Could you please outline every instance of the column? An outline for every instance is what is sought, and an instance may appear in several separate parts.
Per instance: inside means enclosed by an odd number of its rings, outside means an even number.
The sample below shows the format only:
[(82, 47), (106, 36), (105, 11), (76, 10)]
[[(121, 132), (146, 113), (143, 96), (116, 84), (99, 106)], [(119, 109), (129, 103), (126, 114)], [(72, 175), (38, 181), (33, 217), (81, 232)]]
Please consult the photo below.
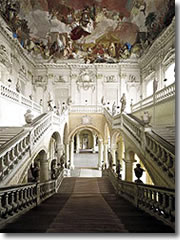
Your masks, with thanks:
[(133, 162), (131, 158), (130, 154), (125, 152), (125, 181), (131, 181), (132, 183), (133, 177)]
[(106, 166), (106, 170), (109, 166), (108, 159), (108, 145), (106, 142), (104, 145), (104, 165)]
[(101, 169), (102, 168), (103, 158), (103, 140), (101, 139), (99, 139), (98, 144), (98, 168)]
[(65, 164), (66, 168), (68, 168), (69, 160), (69, 144), (67, 144), (69, 143), (65, 144)]
[(46, 159), (41, 159), (40, 166), (40, 182), (44, 182), (49, 180), (49, 176), (48, 165), (48, 160)]
[(112, 156), (112, 161), (113, 167), (112, 167), (114, 172), (116, 172), (116, 148), (113, 147), (111, 150)]
[(70, 168), (73, 169), (74, 169), (74, 142), (75, 141), (71, 140), (70, 154)]
[(60, 159), (63, 153), (63, 150), (64, 148), (62, 144), (59, 144), (57, 147), (57, 163), (60, 163)]
[(79, 153), (80, 147), (80, 140), (79, 133), (77, 133), (76, 136), (76, 153)]
[(119, 142), (118, 141), (118, 146), (117, 150), (118, 154), (118, 159), (122, 167), (123, 152), (123, 143), (122, 136)]
[(97, 135), (93, 134), (93, 153), (97, 152), (96, 151), (95, 148), (96, 150), (96, 136)]

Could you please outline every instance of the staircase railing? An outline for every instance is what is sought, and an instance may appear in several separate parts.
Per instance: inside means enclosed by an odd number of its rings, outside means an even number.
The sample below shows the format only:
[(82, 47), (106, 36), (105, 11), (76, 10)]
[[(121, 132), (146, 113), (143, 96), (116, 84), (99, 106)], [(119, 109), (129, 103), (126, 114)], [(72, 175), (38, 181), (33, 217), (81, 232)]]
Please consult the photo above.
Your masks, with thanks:
[(32, 183), (21, 185), (8, 187), (4, 188), (0, 188), (0, 226), (2, 226), (8, 222), (11, 218), (18, 217), (16, 216), (22, 214), (29, 210), (38, 205), (45, 200), (50, 197), (57, 192), (63, 179), (66, 174), (66, 170), (65, 169), (61, 171), (61, 172), (56, 180), (52, 180), (42, 183)]
[(173, 189), (162, 187), (155, 186), (151, 185), (141, 184), (119, 180), (116, 175), (113, 171), (109, 169), (110, 170), (105, 170), (105, 175), (108, 175), (115, 189), (118, 194), (126, 199), (138, 208), (139, 208), (167, 224), (173, 228), (175, 228), (175, 190)]
[(169, 177), (174, 179), (175, 181), (175, 148), (170, 144), (164, 141), (157, 135), (151, 132), (147, 132), (145, 135), (146, 141), (146, 147), (145, 145), (146, 150), (150, 155), (153, 160), (167, 173)]
[(174, 184), (175, 180), (175, 147), (159, 136), (151, 131), (151, 127), (145, 125), (140, 123), (140, 121), (136, 121), (135, 119), (128, 115), (123, 113), (113, 117), (109, 113), (105, 108), (104, 113), (107, 120), (111, 125), (112, 128), (118, 128), (122, 130), (128, 137), (132, 139), (132, 140), (144, 155), (149, 156), (149, 159), (155, 163), (158, 168), (160, 167), (163, 171), (165, 174), (165, 178), (169, 177), (170, 180), (171, 178), (172, 185)]
[(61, 116), (57, 116), (51, 112), (44, 114), (43, 113), (42, 118), (41, 118), (37, 121), (35, 121), (32, 125), (28, 126), (26, 124), (24, 131), (6, 144), (3, 145), (3, 148), (0, 149), (0, 182), (2, 182), (9, 174), (15, 167), (18, 163), (24, 159), (29, 155), (30, 156), (33, 149), (37, 144), (43, 137), (52, 124), (60, 124), (62, 120), (66, 119), (63, 117), (68, 113), (66, 112)]

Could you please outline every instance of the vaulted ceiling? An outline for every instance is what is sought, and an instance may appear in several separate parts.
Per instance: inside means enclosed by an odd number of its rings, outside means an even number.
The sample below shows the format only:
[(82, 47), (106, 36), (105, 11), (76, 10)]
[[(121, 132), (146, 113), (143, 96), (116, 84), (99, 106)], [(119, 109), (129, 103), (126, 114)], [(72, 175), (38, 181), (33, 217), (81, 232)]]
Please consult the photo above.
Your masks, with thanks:
[(46, 61), (56, 61), (60, 59), (83, 59), (85, 63), (102, 62), (114, 63), (132, 56), (132, 54), (137, 57), (141, 56), (144, 50), (151, 45), (154, 40), (160, 33), (165, 28), (170, 24), (175, 13), (175, 4), (173, 0), (81, 0), (0, 0), (1, 8), (1, 14), (9, 26), (10, 31), (12, 31), (14, 37), (18, 39), (22, 46), (34, 57), (43, 59)]

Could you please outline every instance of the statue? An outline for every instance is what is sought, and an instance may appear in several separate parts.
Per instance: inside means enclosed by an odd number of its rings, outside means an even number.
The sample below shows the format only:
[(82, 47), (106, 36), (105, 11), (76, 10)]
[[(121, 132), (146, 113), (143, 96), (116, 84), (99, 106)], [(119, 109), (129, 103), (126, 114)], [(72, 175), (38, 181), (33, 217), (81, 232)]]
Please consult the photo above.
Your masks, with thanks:
[(52, 100), (49, 100), (48, 103), (48, 107), (49, 111), (53, 111)]
[[(116, 167), (116, 172), (118, 176), (118, 179), (121, 179), (121, 166), (120, 161)], [(119, 161), (119, 160), (118, 159), (118, 161)]]
[(29, 124), (31, 124), (33, 120), (34, 115), (32, 113), (30, 109), (28, 109), (24, 115), (26, 123)]
[(16, 84), (16, 90), (19, 94), (21, 91), (21, 87), (19, 79)]
[(51, 163), (51, 179), (56, 179), (57, 174), (56, 163), (56, 159), (53, 159)]
[(139, 179), (142, 177), (143, 173), (145, 170), (141, 168), (141, 165), (140, 164), (136, 164), (136, 168), (134, 168), (134, 172), (137, 178), (135, 181), (137, 183), (144, 183)]
[(43, 100), (41, 98), (39, 103), (41, 107), (43, 104)]
[(67, 102), (66, 102), (69, 107), (72, 103), (72, 101), (71, 97), (68, 97)]
[(10, 79), (6, 80), (8, 81), (8, 86), (10, 89), (12, 82), (12, 80)]
[(124, 92), (120, 100), (121, 104), (121, 113), (124, 112), (124, 111), (126, 107), (126, 97)]
[(35, 182), (37, 182), (39, 179), (40, 174), (40, 170), (38, 165), (39, 164), (35, 162), (34, 164), (34, 168), (31, 164), (31, 171), (32, 177), (33, 177)]
[(60, 159), (60, 164), (61, 168), (64, 168), (65, 158), (65, 153), (63, 153)]
[(104, 95), (101, 99), (101, 104), (104, 105), (105, 105), (105, 102)]
[(151, 116), (152, 117), (149, 113), (148, 111), (144, 111), (143, 117), (142, 115), (141, 118), (143, 122), (145, 125), (146, 126), (147, 124), (148, 126), (151, 120)]

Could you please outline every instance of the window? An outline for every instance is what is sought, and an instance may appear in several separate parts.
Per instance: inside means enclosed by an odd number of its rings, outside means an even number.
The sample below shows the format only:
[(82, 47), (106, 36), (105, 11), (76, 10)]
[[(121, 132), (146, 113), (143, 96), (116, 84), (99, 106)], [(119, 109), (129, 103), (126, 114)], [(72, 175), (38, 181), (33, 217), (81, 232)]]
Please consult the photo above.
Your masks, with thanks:
[(148, 97), (152, 95), (153, 93), (153, 80), (152, 80), (148, 81), (148, 82), (146, 86), (146, 97)]
[(170, 65), (165, 72), (165, 77), (166, 81), (164, 81), (164, 86), (167, 86), (175, 82), (175, 63), (174, 63)]

